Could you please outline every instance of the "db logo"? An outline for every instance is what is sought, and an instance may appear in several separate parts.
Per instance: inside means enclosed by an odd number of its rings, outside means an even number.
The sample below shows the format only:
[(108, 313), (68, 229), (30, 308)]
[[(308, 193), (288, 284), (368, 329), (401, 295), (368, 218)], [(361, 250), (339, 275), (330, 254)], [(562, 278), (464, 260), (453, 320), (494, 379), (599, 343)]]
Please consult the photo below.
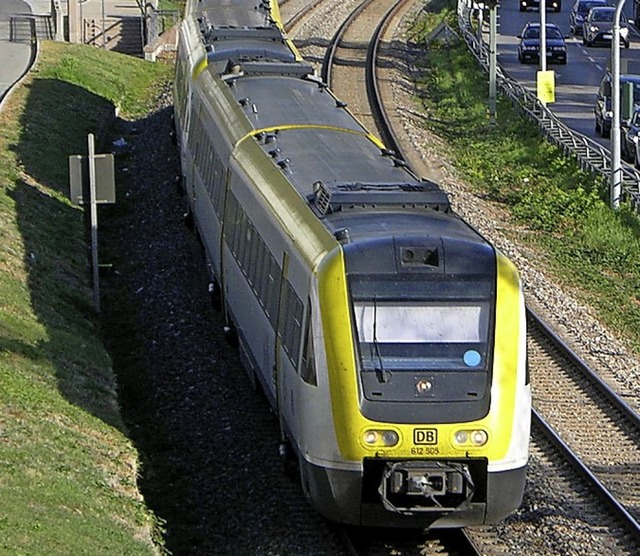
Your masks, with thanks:
[(433, 445), (437, 444), (437, 429), (414, 429), (413, 436), (413, 440), (414, 444), (419, 445)]

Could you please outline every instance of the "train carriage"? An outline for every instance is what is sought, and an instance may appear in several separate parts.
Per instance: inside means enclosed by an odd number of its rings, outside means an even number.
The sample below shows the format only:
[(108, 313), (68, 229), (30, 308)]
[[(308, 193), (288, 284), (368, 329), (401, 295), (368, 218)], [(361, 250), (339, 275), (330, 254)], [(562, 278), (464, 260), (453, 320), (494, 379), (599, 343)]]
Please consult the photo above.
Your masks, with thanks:
[(284, 33), (275, 2), (189, 0), (181, 30), (174, 94), (176, 131), (179, 142), (187, 207), (204, 245), (214, 286), (230, 326), (237, 332), (242, 360), (249, 374), (260, 383), (281, 423), (283, 446), (289, 446), (298, 461), (303, 489), (314, 507), (330, 519), (349, 524), (412, 527), (455, 527), (496, 522), (518, 506), (523, 493), (528, 453), (531, 395), (526, 369), (525, 314), (520, 278), (512, 264), (451, 211), (446, 194), (434, 183), (420, 178), (362, 126), (302, 59)]

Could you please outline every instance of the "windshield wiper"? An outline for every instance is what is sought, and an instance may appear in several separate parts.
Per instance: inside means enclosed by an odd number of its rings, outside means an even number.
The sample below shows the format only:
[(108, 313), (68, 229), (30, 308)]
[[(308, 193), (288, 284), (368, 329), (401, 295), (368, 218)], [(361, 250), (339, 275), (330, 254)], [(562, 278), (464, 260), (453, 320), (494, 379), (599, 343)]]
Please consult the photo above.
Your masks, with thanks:
[(385, 371), (381, 354), (380, 350), (380, 346), (377, 337), (377, 304), (376, 297), (374, 294), (373, 301), (374, 306), (373, 325), (373, 342), (375, 350), (376, 355), (378, 360), (378, 365), (375, 366), (375, 371), (377, 379), (380, 383), (384, 383), (388, 381)]

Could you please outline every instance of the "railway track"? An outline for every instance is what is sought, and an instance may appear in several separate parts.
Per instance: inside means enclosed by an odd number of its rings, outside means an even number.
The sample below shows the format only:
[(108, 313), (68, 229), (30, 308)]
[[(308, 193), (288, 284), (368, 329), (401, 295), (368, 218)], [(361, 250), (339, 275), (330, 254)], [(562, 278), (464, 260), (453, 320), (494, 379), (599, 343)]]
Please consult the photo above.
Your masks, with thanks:
[(346, 102), (349, 110), (372, 132), (384, 139), (384, 134), (387, 130), (383, 121), (377, 121), (383, 111), (376, 110), (381, 104), (375, 101), (376, 89), (372, 90), (375, 71), (375, 60), (374, 55), (378, 50), (382, 30), (391, 16), (392, 12), (398, 5), (407, 0), (364, 0), (343, 23), (333, 37), (323, 68), (323, 76), (338, 98)]
[(464, 530), (449, 530), (425, 533), (420, 531), (367, 529), (357, 528), (345, 528), (339, 534), (350, 556), (388, 556), (394, 554), (401, 554), (405, 556), (481, 556), (482, 554)]
[[(584, 471), (592, 474), (589, 480), (602, 486), (594, 486), (615, 510), (621, 520), (626, 521), (628, 529), (640, 540), (640, 417), (618, 394), (591, 369), (538, 317), (529, 312), (529, 361), (534, 393), (534, 419), (537, 427), (551, 437), (554, 444), (559, 447), (563, 442), (576, 460), (571, 465), (584, 464)], [(552, 437), (553, 430), (557, 433), (557, 439)]]
[(283, 17), (287, 33), (291, 34), (295, 34), (297, 27), (302, 25), (308, 16), (313, 13), (324, 0), (286, 0), (280, 3), (280, 7)]

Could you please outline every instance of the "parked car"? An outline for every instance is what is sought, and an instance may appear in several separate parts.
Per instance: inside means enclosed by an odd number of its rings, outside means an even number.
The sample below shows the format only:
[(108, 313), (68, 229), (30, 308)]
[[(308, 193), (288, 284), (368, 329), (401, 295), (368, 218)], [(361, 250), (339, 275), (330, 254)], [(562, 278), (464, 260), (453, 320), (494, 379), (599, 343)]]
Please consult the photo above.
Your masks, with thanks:
[[(603, 137), (609, 136), (611, 131), (612, 109), (612, 78), (611, 74), (608, 70), (600, 82), (597, 94), (594, 108), (595, 126), (595, 132)], [(630, 74), (623, 74), (620, 77), (621, 92), (625, 84), (629, 83), (633, 91), (633, 107), (640, 107), (640, 75)]]
[(621, 122), (621, 157), (626, 161), (634, 164), (636, 168), (640, 168), (640, 109), (636, 109), (629, 120)]
[(607, 0), (576, 0), (572, 7), (569, 17), (569, 29), (571, 34), (576, 35), (582, 35), (583, 29), (583, 23), (590, 9), (594, 7), (604, 7), (608, 6)]
[[(524, 12), (531, 8), (540, 9), (540, 0), (519, 0), (519, 11)], [(546, 9), (551, 10), (555, 12), (560, 12), (561, 10), (562, 4), (561, 0), (546, 0)]]
[[(612, 40), (612, 33), (614, 22), (615, 8), (610, 6), (598, 7), (591, 8), (583, 22), (583, 43), (587, 46), (592, 46), (597, 43), (610, 45)], [(620, 27), (620, 42), (626, 48), (630, 47), (629, 30), (625, 22), (621, 18)]]
[[(518, 49), (518, 61), (521, 63), (530, 63), (539, 62), (541, 41), (540, 38), (540, 23), (536, 22), (527, 22), (518, 36), (519, 40)], [(558, 26), (551, 23), (546, 23), (546, 54), (548, 62), (556, 62), (562, 64), (567, 64), (567, 52), (564, 35)]]

